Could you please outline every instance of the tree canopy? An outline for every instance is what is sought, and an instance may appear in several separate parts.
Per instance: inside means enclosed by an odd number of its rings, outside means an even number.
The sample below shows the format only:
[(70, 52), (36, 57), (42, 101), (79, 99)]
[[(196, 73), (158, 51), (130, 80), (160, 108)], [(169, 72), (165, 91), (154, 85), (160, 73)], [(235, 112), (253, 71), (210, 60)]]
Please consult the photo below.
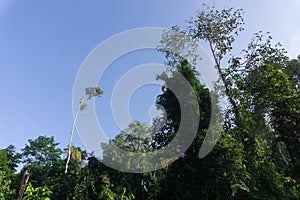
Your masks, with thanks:
[[(15, 147), (11, 145), (0, 151), (0, 199), (68, 199), (84, 200), (89, 199), (114, 199), (118, 200), (145, 199), (285, 199), (300, 199), (300, 98), (299, 93), (300, 59), (289, 59), (280, 44), (274, 44), (269, 34), (255, 33), (247, 46), (237, 55), (233, 54), (234, 42), (243, 30), (243, 10), (233, 8), (218, 10), (216, 8), (207, 6), (188, 21), (187, 27), (174, 26), (162, 36), (161, 45), (158, 50), (166, 56), (166, 71), (156, 77), (165, 82), (155, 102), (165, 110), (165, 120), (155, 119), (153, 126), (148, 126), (138, 121), (134, 121), (107, 143), (101, 144), (104, 156), (100, 159), (71, 144), (75, 123), (78, 113), (86, 108), (85, 100), (102, 95), (103, 91), (97, 87), (87, 88), (85, 96), (81, 99), (71, 132), (70, 143), (66, 150), (67, 155), (58, 147), (59, 143), (55, 142), (54, 137), (40, 136), (34, 140), (30, 138), (21, 153), (16, 152)], [(117, 165), (120, 161), (129, 169), (138, 169), (150, 163), (142, 156), (138, 159), (126, 157), (111, 146), (116, 146), (132, 154), (137, 153), (144, 154), (166, 148), (175, 137), (184, 118), (181, 107), (198, 108), (191, 111), (200, 119), (189, 118), (190, 127), (185, 126), (184, 131), (196, 126), (196, 133), (191, 144), (186, 151), (182, 152), (176, 161), (157, 170), (140, 173), (128, 173), (116, 170), (104, 165), (103, 160)], [(220, 78), (216, 84), (214, 91), (210, 91), (200, 80), (201, 71), (197, 71), (194, 62), (198, 58), (193, 49), (201, 42), (207, 42)], [(209, 128), (216, 130), (222, 130), (219, 139), (211, 152), (203, 158), (199, 158), (199, 152)], [(177, 94), (171, 89), (175, 84), (179, 87), (184, 83), (176, 83), (177, 77), (183, 77), (189, 84), (196, 98), (196, 102), (191, 100), (189, 95)], [(224, 113), (224, 118), (216, 118), (220, 121), (210, 128), (212, 116), (220, 112)], [(187, 57), (170, 50), (189, 46)], [(218, 99), (225, 95), (228, 103), (225, 109), (218, 106)], [(19, 173), (16, 169), (21, 160), (25, 164)], [(174, 152), (181, 151), (180, 147), (173, 145)], [(21, 196), (19, 191), (23, 187), (27, 188)], [(179, 40), (179, 34), (185, 35), (184, 40)], [(182, 140), (189, 136), (187, 131)], [(30, 175), (25, 179), (22, 173)]]

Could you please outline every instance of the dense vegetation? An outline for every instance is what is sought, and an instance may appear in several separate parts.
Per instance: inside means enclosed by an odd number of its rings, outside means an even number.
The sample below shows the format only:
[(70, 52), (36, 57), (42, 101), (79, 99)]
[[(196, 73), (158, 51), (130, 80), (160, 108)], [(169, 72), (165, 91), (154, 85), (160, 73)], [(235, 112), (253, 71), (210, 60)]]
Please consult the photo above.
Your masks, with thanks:
[[(109, 142), (129, 151), (136, 152), (148, 152), (163, 148), (171, 141), (178, 129), (181, 119), (180, 106), (177, 98), (168, 87), (179, 73), (188, 80), (196, 95), (200, 112), (197, 134), (187, 151), (176, 161), (162, 169), (145, 173), (125, 173), (107, 167), (92, 154), (88, 154), (78, 147), (72, 146), (67, 174), (65, 171), (68, 149), (63, 150), (59, 148), (53, 137), (41, 136), (34, 140), (30, 140), (19, 154), (12, 145), (0, 151), (0, 199), (16, 199), (21, 196), (25, 199), (120, 199), (124, 200), (129, 199), (300, 199), (300, 193), (300, 68), (300, 59), (289, 59), (280, 45), (274, 45), (270, 36), (260, 33), (256, 34), (239, 56), (233, 56), (232, 52), (234, 40), (243, 29), (243, 19), (241, 10), (228, 9), (218, 10), (208, 7), (207, 10), (199, 11), (197, 15), (189, 21), (188, 27), (182, 30), (178, 27), (174, 27), (164, 35), (160, 49), (166, 55), (168, 67), (166, 72), (158, 77), (166, 83), (156, 102), (165, 108), (167, 119), (162, 127), (148, 127), (140, 122), (136, 121)], [(197, 41), (205, 41), (209, 46), (221, 79), (215, 86), (220, 89), (213, 93), (200, 83), (198, 74), (192, 62), (167, 50), (173, 41), (169, 41), (175, 31), (183, 33)], [(220, 95), (225, 95), (228, 99), (228, 107), (224, 112), (223, 130), (217, 143), (206, 157), (199, 159), (199, 151), (210, 124), (212, 105), (217, 103), (214, 99)], [(111, 150), (109, 144), (102, 144), (103, 152), (103, 159), (114, 161), (117, 154)], [(143, 161), (129, 160), (128, 167), (139, 167)], [(20, 172), (16, 172), (17, 167), (22, 161), (23, 167)], [(25, 184), (22, 192), (21, 181)]]

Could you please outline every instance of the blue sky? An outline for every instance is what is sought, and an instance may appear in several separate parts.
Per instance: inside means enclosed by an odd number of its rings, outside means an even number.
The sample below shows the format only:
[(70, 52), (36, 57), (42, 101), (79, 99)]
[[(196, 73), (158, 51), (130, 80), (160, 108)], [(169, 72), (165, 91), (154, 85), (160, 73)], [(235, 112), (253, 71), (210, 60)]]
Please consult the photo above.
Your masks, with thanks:
[[(0, 0), (0, 89), (1, 93), (0, 104), (0, 148), (4, 148), (10, 144), (22, 149), (29, 139), (34, 139), (39, 135), (55, 136), (56, 141), (63, 147), (67, 147), (72, 121), (72, 91), (77, 72), (84, 59), (94, 47), (109, 37), (120, 32), (134, 28), (155, 26), (168, 28), (173, 25), (184, 26), (187, 19), (195, 14), (197, 10), (202, 8), (201, 3), (215, 4), (219, 8), (232, 6), (236, 8), (243, 8), (245, 12), (245, 30), (237, 41), (236, 51), (246, 45), (251, 38), (251, 34), (260, 30), (265, 32), (269, 31), (276, 41), (280, 41), (288, 51), (288, 55), (294, 59), (300, 52), (300, 1), (296, 0), (283, 1), (277, 0), (254, 1), (242, 0), (238, 1), (230, 0), (225, 1), (175, 0), (161, 0), (143, 1), (139, 0), (115, 1), (97, 1), (93, 0), (85, 1), (64, 1), (58, 0), (48, 1), (28, 0), (24, 1), (8, 0)], [(121, 74), (116, 65), (126, 65), (128, 69), (137, 65), (161, 60), (161, 57), (154, 52), (142, 54), (130, 55), (124, 60), (120, 59), (114, 64), (115, 68), (111, 69), (111, 74)], [(158, 88), (154, 88), (152, 93), (144, 96), (145, 88), (138, 91), (134, 97), (141, 101), (146, 98), (145, 105), (136, 103), (139, 111), (147, 110), (157, 94)], [(105, 129), (113, 135), (117, 131), (108, 111), (103, 111), (101, 115), (105, 121)], [(108, 101), (104, 97), (96, 102), (100, 110), (102, 105), (108, 105)], [(140, 115), (136, 112), (135, 118), (147, 122), (147, 115)], [(113, 81), (101, 86), (106, 93), (105, 88), (110, 88)], [(81, 145), (79, 138), (75, 134), (74, 145)], [(107, 76), (108, 80), (113, 78)]]

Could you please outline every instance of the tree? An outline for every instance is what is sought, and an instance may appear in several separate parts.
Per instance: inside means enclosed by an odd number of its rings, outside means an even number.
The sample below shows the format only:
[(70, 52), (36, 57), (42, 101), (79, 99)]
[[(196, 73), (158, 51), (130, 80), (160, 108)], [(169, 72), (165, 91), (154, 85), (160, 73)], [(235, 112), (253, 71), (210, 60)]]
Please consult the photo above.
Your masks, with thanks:
[(11, 198), (15, 191), (10, 188), (11, 187), (12, 171), (10, 168), (10, 163), (8, 159), (7, 154), (5, 150), (1, 149), (0, 152), (0, 186), (1, 184), (0, 191), (0, 199), (3, 200)]
[[(274, 91), (270, 95), (268, 99), (270, 103), (271, 117), (271, 122), (277, 137), (276, 140), (276, 145), (283, 142), (288, 153), (288, 155), (281, 153), (284, 157), (286, 155), (287, 159), (290, 164), (290, 175), (300, 180), (300, 124), (300, 104), (299, 85), (300, 81), (299, 74), (300, 63), (299, 60), (290, 60), (285, 68), (278, 69), (276, 74), (273, 77), (274, 82), (270, 84), (269, 88)], [(279, 86), (281, 90), (278, 89)]]
[(20, 158), (21, 160), (21, 154), (16, 152), (16, 147), (13, 145), (9, 145), (5, 150), (7, 154), (7, 158), (9, 162), (9, 166), (11, 170), (15, 172), (17, 167), (19, 166), (17, 165), (21, 162)]
[[(21, 175), (23, 172), (28, 170), (30, 174), (30, 181), (34, 188), (42, 187), (47, 185), (48, 187), (52, 187), (52, 181), (55, 177), (51, 176), (51, 172), (54, 166), (57, 167), (57, 162), (61, 161), (62, 151), (61, 149), (57, 147), (60, 143), (56, 143), (53, 136), (52, 137), (42, 136), (38, 136), (36, 140), (29, 139), (29, 144), (26, 144), (22, 151), (23, 163), (26, 164), (21, 171)], [(55, 169), (58, 170), (60, 169)]]
[[(109, 162), (117, 165), (121, 163), (122, 167), (133, 170), (142, 168), (147, 169), (148, 164), (150, 164), (146, 157), (140, 157), (140, 159), (135, 159), (135, 157), (130, 157), (126, 161), (124, 156), (121, 151), (115, 151), (115, 149), (110, 147), (114, 145), (126, 151), (134, 153), (147, 153), (156, 149), (153, 146), (153, 132), (152, 128), (145, 125), (138, 121), (132, 121), (126, 129), (122, 130), (114, 139), (110, 140), (108, 144), (102, 144), (103, 154), (103, 158), (105, 161), (105, 163)], [(137, 199), (157, 199), (159, 195), (161, 188), (159, 184), (164, 176), (160, 170), (154, 172), (138, 173), (128, 173), (120, 172), (110, 169), (112, 170), (105, 170), (108, 174), (110, 182), (114, 185), (118, 185), (114, 193), (123, 193), (128, 190), (130, 194), (132, 192)], [(124, 192), (124, 188), (126, 189)]]
[[(220, 191), (224, 192), (223, 197), (240, 199), (257, 198), (261, 199), (270, 198), (297, 198), (299, 194), (295, 189), (297, 185), (294, 180), (287, 176), (286, 177), (278, 172), (270, 154), (271, 149), (267, 140), (274, 126), (268, 125), (268, 112), (260, 101), (263, 97), (260, 95), (255, 95), (254, 91), (269, 94), (271, 93), (267, 91), (276, 91), (275, 95), (270, 95), (269, 103), (274, 101), (277, 97), (282, 99), (280, 91), (290, 91), (286, 77), (277, 66), (285, 66), (287, 59), (285, 52), (279, 45), (272, 46), (270, 35), (265, 41), (263, 34), (259, 33), (255, 34), (253, 39), (245, 50), (243, 50), (243, 57), (233, 56), (229, 56), (233, 47), (233, 43), (239, 32), (243, 30), (243, 23), (242, 10), (226, 9), (219, 11), (214, 8), (207, 7), (207, 10), (199, 11), (196, 17), (190, 20), (188, 30), (181, 32), (188, 33), (196, 40), (203, 40), (208, 43), (218, 71), (220, 76), (219, 84), (215, 87), (221, 89), (220, 94), (224, 93), (228, 98), (229, 106), (225, 120), (224, 129), (225, 130), (214, 150), (211, 154), (216, 155), (212, 159), (201, 162), (207, 166), (202, 170), (217, 172), (222, 172), (222, 174), (213, 174), (207, 173), (217, 181), (208, 181), (209, 187), (203, 186), (205, 196), (209, 199), (216, 199), (221, 197), (215, 194), (216, 188)], [(167, 112), (173, 112), (173, 114), (169, 114), (171, 125), (167, 126), (168, 134), (174, 132), (178, 126), (180, 117), (176, 102), (169, 97), (163, 97), (168, 93), (167, 89), (164, 94), (160, 96), (160, 100), (166, 107)], [(188, 153), (176, 163), (182, 162), (183, 170), (187, 163), (192, 164), (191, 159), (188, 163), (189, 155)], [(174, 63), (178, 67), (182, 67), (182, 58), (174, 56), (178, 61), (167, 63)], [(272, 80), (271, 87), (265, 87), (267, 83), (265, 75), (272, 79), (275, 74), (275, 80)], [(194, 198), (199, 197), (199, 194), (191, 192), (185, 198)], [(211, 163), (221, 163), (226, 166), (219, 170), (219, 165), (212, 166)], [(269, 73), (261, 72), (260, 68), (266, 69), (270, 69)], [(284, 106), (277, 104), (277, 108), (284, 108)], [(228, 66), (223, 66), (227, 58)], [(194, 169), (194, 165), (190, 165), (188, 169)], [(288, 121), (297, 122), (297, 118)], [(182, 190), (188, 192), (191, 187)], [(220, 152), (227, 152), (225, 157)], [(175, 175), (174, 178), (178, 180), (179, 175)], [(181, 187), (178, 184), (177, 188), (180, 192)], [(167, 136), (163, 131), (160, 135)], [(176, 180), (171, 183), (181, 183)], [(293, 181), (293, 186), (287, 184)], [(262, 81), (256, 85), (257, 80)], [(254, 90), (254, 85), (259, 87)], [(276, 80), (281, 82), (275, 84)], [(165, 36), (168, 39), (173, 37)], [(248, 84), (249, 79), (252, 84)], [(275, 122), (273, 125), (280, 124)], [(171, 41), (166, 44), (172, 44)], [(172, 95), (170, 91), (168, 96)], [(175, 102), (168, 105), (169, 102)], [(161, 141), (166, 141), (167, 138)], [(177, 195), (182, 193), (177, 192)]]
[(217, 10), (213, 7), (207, 6), (206, 10), (199, 11), (196, 17), (191, 19), (189, 22), (188, 32), (194, 39), (199, 40), (203, 40), (208, 43), (215, 62), (216, 67), (219, 73), (220, 78), (225, 89), (225, 93), (227, 96), (233, 108), (233, 112), (238, 119), (241, 115), (236, 101), (232, 94), (232, 86), (229, 81), (228, 81), (224, 72), (224, 68), (221, 66), (222, 60), (232, 49), (232, 45), (235, 40), (235, 36), (237, 36), (243, 29), (242, 25), (244, 24), (242, 15), (243, 11), (240, 9), (234, 10), (233, 8), (227, 9)]
[(44, 166), (49, 166), (53, 164), (56, 160), (60, 159), (62, 151), (61, 149), (57, 147), (60, 143), (56, 143), (53, 136), (52, 137), (42, 136), (38, 136), (38, 138), (34, 140), (30, 139), (28, 140), (30, 145), (26, 144), (25, 146), (26, 147), (22, 149), (23, 163), (24, 163), (28, 165), (32, 164), (36, 164), (43, 167)]
[(81, 98), (79, 102), (79, 106), (77, 110), (73, 121), (72, 128), (69, 141), (68, 150), (68, 154), (66, 162), (65, 171), (65, 173), (67, 173), (69, 164), (71, 158), (72, 148), (72, 142), (75, 129), (75, 126), (76, 122), (79, 112), (84, 110), (87, 109), (88, 104), (87, 106), (86, 100), (89, 100), (94, 97), (99, 97), (103, 95), (103, 91), (98, 87), (88, 87), (85, 92), (86, 92), (85, 96)]
[[(165, 199), (197, 199), (201, 198), (206, 199), (230, 198), (232, 193), (243, 187), (246, 189), (242, 180), (236, 181), (233, 177), (244, 172), (244, 168), (239, 166), (242, 162), (242, 151), (241, 144), (227, 133), (223, 132), (220, 140), (215, 146), (213, 151), (205, 158), (200, 160), (198, 156), (198, 152), (201, 146), (210, 123), (211, 111), (211, 104), (216, 101), (210, 99), (215, 96), (210, 94), (208, 89), (203, 86), (197, 78), (195, 69), (185, 60), (173, 62), (178, 64), (172, 66), (171, 76), (162, 75), (161, 77), (164, 78), (165, 85), (162, 89), (163, 93), (157, 97), (157, 103), (165, 108), (167, 117), (166, 122), (161, 130), (156, 132), (154, 140), (156, 148), (162, 148), (170, 142), (176, 133), (180, 124), (181, 115), (179, 102), (176, 97), (168, 87), (168, 83), (172, 82), (177, 72), (181, 73), (188, 81), (191, 85), (197, 97), (200, 113), (199, 117), (200, 119), (196, 136), (188, 150), (182, 154), (180, 158), (169, 166), (166, 170), (166, 177), (161, 182), (161, 191), (160, 198)], [(173, 54), (171, 58), (180, 59)]]

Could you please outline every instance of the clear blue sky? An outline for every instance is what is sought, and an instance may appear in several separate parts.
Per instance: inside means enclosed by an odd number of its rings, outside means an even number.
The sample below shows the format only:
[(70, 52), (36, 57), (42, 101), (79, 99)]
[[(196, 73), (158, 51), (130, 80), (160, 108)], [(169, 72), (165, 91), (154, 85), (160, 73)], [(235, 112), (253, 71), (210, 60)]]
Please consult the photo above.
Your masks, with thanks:
[[(72, 120), (72, 90), (77, 71), (84, 59), (92, 49), (102, 41), (119, 32), (134, 28), (155, 26), (168, 28), (173, 25), (179, 25), (184, 26), (187, 19), (195, 14), (197, 10), (202, 8), (201, 3), (215, 4), (219, 8), (232, 6), (236, 8), (244, 8), (246, 29), (237, 42), (237, 47), (242, 48), (249, 40), (252, 33), (260, 30), (271, 33), (275, 41), (280, 41), (288, 51), (290, 57), (295, 58), (300, 52), (300, 1), (296, 0), (285, 1), (277, 0), (254, 1), (242, 0), (238, 1), (230, 0), (225, 1), (175, 0), (159, 0), (143, 1), (139, 0), (99, 1), (92, 0), (86, 1), (66, 1), (56, 0), (50, 1), (28, 0), (24, 1), (8, 0), (0, 0), (0, 90), (1, 94), (0, 103), (0, 148), (4, 148), (10, 144), (16, 145), (19, 149), (23, 148), (28, 139), (34, 139), (39, 135), (55, 136), (56, 141), (63, 147), (67, 147)], [(152, 61), (152, 57), (144, 55), (142, 59), (135, 62), (129, 56), (129, 64), (134, 66)], [(109, 119), (105, 126), (107, 130), (111, 126), (112, 135), (117, 133)], [(140, 99), (145, 98), (141, 90), (135, 96)], [(74, 145), (81, 145), (79, 138), (75, 136)], [(147, 121), (146, 116), (137, 116), (141, 121)], [(153, 92), (152, 97), (153, 101), (157, 95)], [(145, 105), (142, 109), (147, 110), (149, 105)], [(103, 88), (109, 88), (108, 84), (103, 86)], [(109, 113), (101, 113), (109, 117)], [(106, 103), (99, 100), (99, 104)], [(115, 68), (115, 73), (120, 73)]]

